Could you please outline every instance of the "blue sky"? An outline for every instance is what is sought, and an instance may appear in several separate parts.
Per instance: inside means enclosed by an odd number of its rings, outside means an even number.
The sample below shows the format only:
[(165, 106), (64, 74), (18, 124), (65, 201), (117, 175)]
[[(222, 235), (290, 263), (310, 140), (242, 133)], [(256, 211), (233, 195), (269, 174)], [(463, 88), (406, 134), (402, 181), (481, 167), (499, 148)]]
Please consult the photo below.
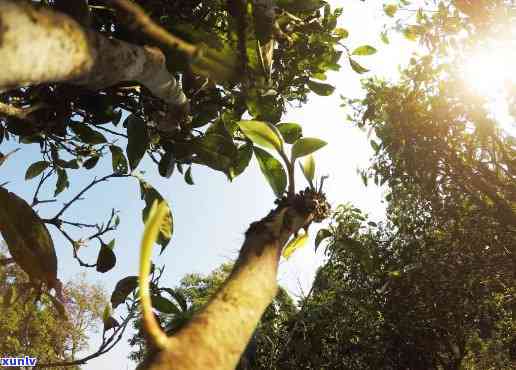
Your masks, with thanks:
[[(184, 274), (194, 272), (207, 273), (222, 263), (236, 257), (248, 225), (264, 216), (273, 206), (274, 196), (254, 161), (241, 177), (231, 183), (220, 173), (201, 167), (193, 168), (194, 186), (187, 185), (180, 175), (167, 179), (160, 178), (153, 163), (148, 159), (143, 161), (140, 169), (146, 172), (144, 176), (170, 203), (174, 215), (175, 229), (173, 238), (165, 253), (154, 260), (158, 265), (166, 265), (163, 284), (176, 285)], [(330, 143), (316, 155), (318, 175), (330, 174), (326, 184), (326, 191), (333, 205), (350, 202), (364, 210), (377, 220), (383, 218), (382, 190), (372, 186), (365, 188), (355, 170), (367, 166), (371, 151), (367, 134), (353, 127), (347, 120), (339, 96), (356, 97), (361, 95), (360, 76), (353, 73), (343, 57), (341, 71), (330, 76), (328, 81), (338, 87), (334, 96), (324, 98), (313, 95), (308, 104), (300, 109), (290, 109), (282, 121), (302, 123), (305, 136), (316, 136)], [(87, 276), (90, 282), (100, 282), (109, 294), (118, 280), (125, 276), (137, 274), (140, 236), (142, 231), (141, 210), (145, 204), (139, 199), (139, 187), (136, 179), (114, 179), (109, 182), (100, 184), (88, 193), (85, 199), (74, 204), (65, 215), (66, 219), (90, 223), (108, 218), (112, 207), (120, 211), (121, 223), (116, 235), (117, 266), (104, 275), (88, 269)], [(351, 32), (346, 44), (351, 48), (368, 43), (379, 49), (378, 55), (363, 58), (361, 62), (375, 74), (391, 77), (396, 75), (397, 63), (407, 60), (414, 46), (396, 36), (389, 46), (382, 44), (379, 37), (384, 19), (380, 1), (355, 2), (345, 2), (343, 17), (339, 24)], [(14, 148), (23, 148), (0, 168), (0, 182), (9, 181), (7, 188), (27, 200), (31, 199), (38, 180), (24, 181), (25, 168), (39, 159), (39, 146), (20, 145), (10, 141), (2, 144), (1, 151), (5, 153)], [(315, 255), (312, 243), (287, 261), (281, 261), (280, 281), (294, 296), (308, 291), (316, 269), (324, 259), (322, 249)], [(59, 204), (44, 204), (37, 209), (41, 217), (52, 217), (61, 205), (72, 197), (95, 176), (99, 177), (110, 173), (109, 157), (91, 171), (82, 170), (71, 172), (71, 188), (60, 195)], [(72, 279), (83, 270), (72, 257), (71, 247), (53, 227), (48, 226), (54, 239), (59, 261), (59, 277), (63, 280)], [(90, 362), (84, 369), (131, 369), (136, 366), (125, 358), (130, 350), (126, 337), (112, 352)], [(79, 253), (85, 261), (95, 262), (98, 251), (97, 243), (93, 242)], [(91, 350), (95, 350), (99, 338), (94, 334), (91, 341)], [(53, 190), (53, 182), (44, 189), (49, 195)], [(340, 1), (330, 1), (334, 5), (341, 5)], [(317, 229), (312, 228), (312, 239)]]

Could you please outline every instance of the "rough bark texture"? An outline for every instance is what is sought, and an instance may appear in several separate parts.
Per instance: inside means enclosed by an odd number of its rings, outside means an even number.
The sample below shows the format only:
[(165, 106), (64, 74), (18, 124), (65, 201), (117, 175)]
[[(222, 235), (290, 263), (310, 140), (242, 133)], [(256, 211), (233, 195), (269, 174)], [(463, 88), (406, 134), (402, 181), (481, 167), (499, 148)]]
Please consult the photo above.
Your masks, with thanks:
[(297, 205), (280, 206), (265, 218), (251, 225), (248, 232), (233, 271), (225, 283), (206, 306), (181, 330), (170, 338), (160, 353), (146, 363), (140, 365), (138, 369), (164, 370), (168, 369), (181, 370), (205, 369), (228, 370), (235, 368), (263, 313), (277, 292), (277, 271), (282, 249), (290, 237), (300, 229), (306, 227), (314, 220), (321, 221), (318, 205), (323, 203), (323, 215), (327, 216), (329, 208), (323, 197), (324, 202), (313, 202), (313, 198), (308, 200), (311, 205), (307, 206), (302, 192), (297, 198)]
[(187, 100), (176, 80), (166, 69), (164, 55), (158, 48), (144, 47), (105, 37), (101, 34), (84, 28), (69, 16), (46, 8), (36, 8), (26, 3), (4, 0), (0, 0), (0, 91), (31, 85), (53, 82), (66, 82), (83, 86), (95, 90), (111, 86), (124, 81), (132, 81), (140, 83), (149, 89), (153, 95), (172, 105), (186, 105)]

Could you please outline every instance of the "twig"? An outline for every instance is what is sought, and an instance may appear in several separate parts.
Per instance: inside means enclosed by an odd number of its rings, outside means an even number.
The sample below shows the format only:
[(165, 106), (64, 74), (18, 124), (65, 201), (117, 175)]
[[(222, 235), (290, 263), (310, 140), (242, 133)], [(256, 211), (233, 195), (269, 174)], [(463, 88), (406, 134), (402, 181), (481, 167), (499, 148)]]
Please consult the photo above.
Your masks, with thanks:
[(60, 216), (75, 202), (80, 199), (80, 197), (86, 193), (86, 192), (99, 183), (107, 180), (111, 178), (126, 177), (131, 176), (129, 175), (116, 173), (112, 173), (112, 174), (107, 175), (99, 179), (95, 179), (88, 185), (82, 190), (73, 198), (68, 202), (64, 204), (63, 208), (51, 219), (54, 220), (59, 220)]
[(112, 134), (118, 136), (126, 138), (128, 138), (129, 137), (125, 134), (120, 133), (107, 128), (103, 127), (99, 125), (94, 125), (95, 128)]
[(47, 174), (43, 173), (41, 177), (33, 197), (33, 201), (31, 205), (31, 207), (33, 207), (41, 203), (47, 203), (55, 201), (55, 200), (40, 201), (38, 198), (38, 195), (44, 182), (54, 173), (54, 172), (53, 168), (52, 170), (46, 173)]
[(110, 0), (109, 2), (129, 14), (134, 18), (134, 22), (133, 26), (139, 26), (143, 32), (155, 39), (186, 53), (191, 57), (194, 57), (198, 54), (199, 50), (196, 46), (188, 43), (166, 31), (166, 30), (154, 22), (144, 11), (140, 6), (127, 0)]

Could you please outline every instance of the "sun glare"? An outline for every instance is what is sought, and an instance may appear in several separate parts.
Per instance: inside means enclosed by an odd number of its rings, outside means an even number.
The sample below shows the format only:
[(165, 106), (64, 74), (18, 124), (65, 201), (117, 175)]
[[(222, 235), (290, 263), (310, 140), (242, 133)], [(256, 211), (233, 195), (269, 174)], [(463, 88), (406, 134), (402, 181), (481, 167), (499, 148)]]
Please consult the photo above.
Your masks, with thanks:
[(487, 99), (493, 115), (499, 123), (499, 125), (509, 133), (516, 134), (516, 125), (513, 117), (509, 114), (509, 110), (507, 98), (507, 88), (508, 84), (516, 84), (516, 52), (510, 48), (501, 48), (478, 51), (470, 55), (462, 68), (463, 78), (467, 86), (476, 94), (483, 96)]

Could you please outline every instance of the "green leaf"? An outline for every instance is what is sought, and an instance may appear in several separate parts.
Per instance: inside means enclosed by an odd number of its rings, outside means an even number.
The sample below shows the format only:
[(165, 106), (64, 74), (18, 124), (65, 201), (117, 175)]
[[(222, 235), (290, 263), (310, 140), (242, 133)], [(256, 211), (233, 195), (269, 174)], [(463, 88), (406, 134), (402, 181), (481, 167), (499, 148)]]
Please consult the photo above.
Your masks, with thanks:
[(313, 156), (309, 155), (300, 166), (303, 173), (305, 177), (309, 183), (312, 188), (314, 187), (313, 185), (313, 181), (315, 174), (315, 160)]
[(320, 229), (317, 234), (315, 240), (315, 250), (316, 252), (321, 242), (332, 235), (330, 231), (327, 229)]
[(419, 28), (416, 26), (409, 26), (403, 30), (403, 33), (404, 37), (410, 41), (417, 41), (419, 34)]
[(232, 180), (241, 174), (248, 166), (252, 157), (253, 151), (253, 145), (250, 143), (248, 143), (238, 148), (238, 154), (234, 164), (233, 165), (230, 170), (229, 175), (230, 180)]
[(94, 130), (88, 125), (82, 123), (72, 122), (69, 126), (74, 133), (74, 134), (78, 136), (80, 140), (87, 144), (95, 145), (105, 143), (107, 142), (106, 138), (99, 132)]
[(190, 166), (185, 173), (184, 178), (186, 183), (190, 185), (194, 185), (194, 183), (191, 172), (191, 166)]
[(342, 28), (337, 28), (334, 30), (334, 34), (341, 39), (347, 38), (349, 36), (349, 32), (346, 29)]
[(110, 270), (115, 266), (116, 262), (116, 257), (112, 249), (109, 245), (102, 243), (98, 256), (96, 264), (96, 270), (99, 272), (104, 273)]
[(310, 79), (307, 83), (308, 87), (316, 94), (322, 96), (328, 96), (332, 94), (335, 90), (335, 87), (331, 85), (314, 81)]
[(261, 170), (271, 187), (272, 187), (273, 191), (278, 198), (282, 196), (284, 192), (287, 185), (287, 177), (284, 169), (280, 162), (267, 152), (260, 148), (254, 146), (254, 151)]
[(178, 303), (180, 307), (183, 312), (186, 312), (188, 309), (187, 301), (184, 295), (179, 291), (172, 289), (168, 288), (164, 288), (163, 290), (170, 294)]
[(95, 155), (86, 160), (83, 164), (83, 167), (89, 170), (90, 169), (94, 168), (97, 164), (101, 156)]
[(113, 172), (120, 173), (127, 173), (128, 169), (128, 164), (122, 149), (119, 147), (115, 145), (110, 145), (109, 147), (112, 157), (112, 164)]
[(263, 147), (278, 150), (276, 151), (281, 151), (283, 147), (283, 143), (280, 135), (275, 127), (268, 122), (248, 120), (249, 121), (240, 121), (237, 123), (239, 127), (245, 135), (247, 137), (254, 143)]
[(160, 227), (160, 230), (158, 236), (157, 243), (161, 245), (161, 254), (168, 245), (173, 233), (173, 218), (172, 213), (168, 204), (163, 198), (159, 192), (149, 184), (146, 181), (140, 180), (141, 199), (145, 201), (146, 205), (142, 211), (142, 218), (144, 223), (146, 223), (152, 206), (156, 199), (159, 203), (163, 202), (168, 209), (169, 210), (168, 214), (164, 219)]
[(357, 73), (362, 74), (368, 72), (369, 72), (369, 70), (360, 65), (360, 64), (351, 58), (349, 58), (349, 62), (352, 69)]
[(128, 139), (127, 151), (127, 156), (129, 163), (130, 169), (133, 170), (137, 167), (144, 155), (149, 145), (149, 138), (146, 127), (145, 123), (143, 119), (133, 114), (131, 114), (126, 120)]
[(281, 134), (285, 142), (289, 144), (292, 144), (302, 136), (302, 128), (299, 124), (295, 123), (280, 123), (277, 127), (278, 130)]
[(308, 240), (308, 233), (304, 233), (292, 239), (283, 250), (282, 254), (284, 258), (288, 259), (295, 251), (301, 248), (305, 245)]
[(383, 43), (387, 44), (391, 43), (390, 42), (388, 38), (388, 35), (386, 31), (385, 31), (380, 34), (380, 37)]
[(58, 168), (56, 169), (58, 177), (56, 182), (56, 186), (54, 194), (54, 198), (56, 196), (69, 187), (70, 183), (69, 182), (67, 173), (64, 169)]
[(118, 281), (111, 295), (111, 304), (114, 309), (120, 305), (120, 304), (124, 303), (128, 296), (137, 288), (138, 284), (138, 278), (135, 276), (128, 276)]
[(292, 148), (292, 152), (291, 157), (293, 162), (298, 158), (305, 156), (314, 152), (328, 144), (324, 141), (317, 138), (299, 138), (294, 144)]
[(369, 45), (365, 45), (358, 47), (351, 53), (354, 55), (363, 56), (372, 55), (376, 53), (377, 51), (378, 50)]
[(392, 4), (387, 4), (389, 5), (384, 5), (384, 11), (386, 15), (390, 17), (394, 17), (398, 9), (398, 8), (396, 5)]
[(39, 161), (30, 165), (26, 171), (25, 176), (25, 180), (29, 180), (39, 175), (46, 169), (49, 167), (50, 163), (45, 161)]
[(175, 165), (175, 160), (172, 152), (166, 152), (162, 157), (159, 163), (158, 168), (159, 172), (161, 176), (166, 178), (170, 178), (174, 171)]
[(177, 306), (174, 303), (167, 299), (158, 295), (152, 295), (151, 297), (152, 305), (155, 309), (163, 313), (170, 314), (180, 314), (181, 312)]
[(211, 134), (196, 139), (194, 140), (192, 149), (195, 154), (197, 154), (199, 162), (208, 166), (213, 169), (226, 172), (228, 171), (234, 160), (237, 156), (237, 148), (232, 140), (218, 134)]

